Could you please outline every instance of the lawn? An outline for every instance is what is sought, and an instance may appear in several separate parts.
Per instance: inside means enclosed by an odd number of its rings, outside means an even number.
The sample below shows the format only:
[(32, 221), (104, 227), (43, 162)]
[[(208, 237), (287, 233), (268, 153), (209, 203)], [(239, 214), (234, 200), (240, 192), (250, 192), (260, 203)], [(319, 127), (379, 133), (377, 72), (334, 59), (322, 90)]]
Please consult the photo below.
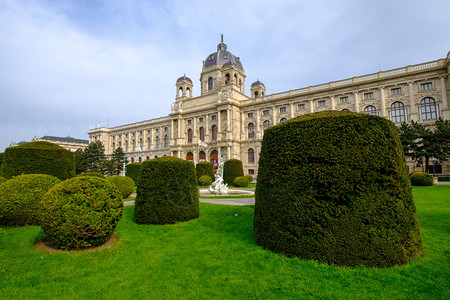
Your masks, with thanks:
[(237, 298), (242, 299), (343, 298), (347, 299), (372, 298), (449, 299), (450, 223), (450, 186), (414, 187), (414, 192), (424, 244), (423, 255), (405, 266), (380, 269), (360, 267), (356, 268), (344, 268), (282, 256), (263, 249), (255, 245), (252, 236), (253, 206), (229, 206), (200, 203), (201, 215), (198, 219), (174, 225), (155, 226), (137, 225), (133, 222), (133, 206), (126, 207), (124, 215), (117, 228), (118, 242), (109, 248), (91, 252), (53, 253), (34, 249), (33, 245), (43, 234), (40, 227), (0, 228), (0, 299), (31, 299), (35, 298), (68, 299), (78, 298), (157, 299), (190, 299), (194, 298), (215, 299)]

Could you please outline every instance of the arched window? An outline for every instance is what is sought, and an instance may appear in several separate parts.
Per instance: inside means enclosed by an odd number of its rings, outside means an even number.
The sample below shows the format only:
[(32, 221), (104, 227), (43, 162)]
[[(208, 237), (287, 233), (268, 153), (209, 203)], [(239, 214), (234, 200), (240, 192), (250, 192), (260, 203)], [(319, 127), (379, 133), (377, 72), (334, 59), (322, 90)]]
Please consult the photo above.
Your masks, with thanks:
[(125, 152), (128, 152), (128, 141), (126, 141), (125, 144)]
[(263, 131), (264, 131), (270, 127), (270, 121), (267, 120), (263, 122)]
[(166, 134), (164, 137), (164, 146), (165, 148), (169, 147), (169, 142), (168, 137)]
[(143, 162), (142, 161), (142, 158), (140, 156), (138, 159), (139, 163)]
[(248, 139), (254, 139), (255, 137), (254, 125), (253, 123), (249, 123), (248, 126)]
[(193, 153), (192, 152), (188, 152), (186, 156), (186, 160), (191, 161), (193, 161)]
[(188, 141), (186, 142), (191, 143), (192, 143), (193, 136), (192, 131), (192, 129), (189, 129), (187, 133), (188, 137), (187, 136)]
[(146, 160), (149, 160), (150, 159), (148, 155), (146, 158)]
[(151, 138), (148, 138), (148, 150), (152, 149), (151, 148)]
[(208, 90), (213, 90), (213, 79), (214, 78), (210, 77), (208, 79)]
[(255, 91), (254, 93), (254, 97), (257, 98), (258, 96), (258, 91)]
[(192, 92), (189, 87), (188, 89), (187, 87), (186, 91), (186, 95), (189, 95), (187, 96), (192, 97)]
[(132, 156), (131, 161), (133, 164), (134, 162), (134, 158)]
[(249, 150), (248, 148), (248, 163), (254, 163), (255, 161), (254, 153), (254, 149), (250, 148)]
[(199, 154), (199, 161), (206, 161), (206, 155), (204, 151), (200, 151)]
[(216, 141), (217, 139), (217, 126), (215, 125), (213, 125), (211, 129), (211, 139), (212, 141)]
[(230, 81), (230, 75), (228, 72), (225, 76), (225, 84), (228, 84)]
[(421, 115), (423, 120), (429, 120), (436, 119), (436, 106), (435, 101), (434, 99), (430, 97), (425, 97), (427, 98), (422, 99), (420, 105), (421, 103)]
[(159, 149), (160, 145), (160, 140), (158, 135), (156, 138), (156, 149)]
[(136, 143), (134, 139), (132, 142), (132, 151), (136, 151)]
[(342, 109), (342, 111), (351, 111), (348, 109)]
[(377, 115), (376, 108), (374, 106), (370, 105), (368, 107), (367, 105), (364, 109), (364, 113), (371, 115)]
[(401, 123), (406, 121), (405, 113), (405, 109), (403, 103), (398, 101), (396, 102), (394, 102), (391, 106), (391, 121), (393, 121), (395, 123)]
[(282, 118), (280, 121), (280, 123), (287, 121), (287, 119), (286, 118)]
[(212, 150), (210, 154), (210, 161), (213, 165), (214, 171), (217, 169), (218, 165), (218, 151), (216, 150)]
[(183, 89), (180, 87), (178, 91), (178, 97), (181, 97), (183, 92)]
[(204, 127), (200, 127), (199, 130), (199, 138), (201, 141), (205, 141), (205, 132)]

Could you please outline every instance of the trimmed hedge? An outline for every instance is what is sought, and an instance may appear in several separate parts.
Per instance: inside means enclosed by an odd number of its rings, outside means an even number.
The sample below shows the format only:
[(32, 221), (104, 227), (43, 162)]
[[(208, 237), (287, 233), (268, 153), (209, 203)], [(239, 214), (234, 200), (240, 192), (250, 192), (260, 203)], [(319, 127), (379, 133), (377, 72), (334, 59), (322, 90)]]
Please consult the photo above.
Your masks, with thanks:
[(181, 221), (186, 221), (199, 217), (199, 191), (197, 187), (197, 180), (194, 162), (192, 162), (173, 157), (167, 156), (159, 158), (148, 160), (142, 163), (135, 204), (134, 217), (136, 223), (141, 224), (172, 224)]
[(246, 175), (243, 177), (246, 177), (249, 181), (250, 184), (254, 179), (252, 175)]
[(238, 187), (247, 187), (249, 185), (249, 181), (247, 177), (245, 176), (238, 176), (240, 177), (236, 177), (233, 182), (233, 186)]
[(54, 176), (62, 180), (64, 180), (75, 176), (75, 169), (74, 156), (72, 152), (53, 143), (41, 141), (34, 141), (18, 146), (10, 147), (5, 150), (1, 168), (0, 175), (8, 179), (14, 176), (25, 174), (46, 174)]
[(338, 265), (351, 266), (360, 265), (382, 267), (402, 264), (421, 253), (422, 241), (405, 160), (397, 129), (391, 121), (377, 116), (339, 111), (326, 111), (302, 116), (269, 128), (265, 132), (262, 144), (255, 196), (254, 237), (257, 244), (276, 252), (305, 259), (312, 259)]
[(105, 179), (105, 176), (103, 174), (96, 172), (82, 172), (84, 173), (79, 173), (81, 174), (76, 175), (77, 177), (82, 176), (93, 176), (98, 177), (104, 179)]
[(7, 180), (6, 178), (0, 176), (0, 185), (4, 182), (8, 181)]
[(141, 163), (137, 162), (135, 162), (127, 165), (126, 166), (126, 172), (125, 176), (130, 177), (134, 181), (137, 186), (138, 184), (140, 171)]
[(243, 167), (242, 161), (241, 161), (237, 159), (230, 159), (226, 161), (225, 160), (224, 167), (223, 175), (224, 183), (225, 183), (229, 185), (233, 185), (233, 182), (236, 177), (244, 176)]
[(199, 185), (206, 186), (211, 185), (213, 181), (212, 181), (210, 176), (206, 175), (204, 175), (199, 178), (198, 183)]
[(214, 170), (212, 163), (204, 161), (200, 162), (196, 165), (196, 171), (198, 180), (200, 181), (200, 177), (206, 175), (210, 177), (212, 183), (215, 179)]
[(48, 191), (42, 199), (40, 207), (40, 224), (45, 233), (55, 245), (62, 249), (80, 249), (98, 246), (104, 243), (109, 239), (122, 215), (123, 209), (123, 203), (121, 195), (116, 186), (104, 179), (88, 176), (83, 176), (70, 179), (58, 184)]
[(413, 172), (410, 176), (411, 184), (414, 186), (433, 186), (434, 184), (433, 180), (433, 176), (427, 173), (423, 172)]
[(36, 223), (38, 218), (39, 204), (44, 194), (55, 185), (61, 182), (58, 178), (50, 175), (40, 174), (29, 174), (16, 176), (2, 184), (0, 184), (0, 226), (22, 226)]
[(134, 181), (129, 177), (123, 176), (119, 176), (114, 176), (108, 177), (105, 179), (116, 185), (124, 199), (129, 197), (133, 192), (135, 185)]

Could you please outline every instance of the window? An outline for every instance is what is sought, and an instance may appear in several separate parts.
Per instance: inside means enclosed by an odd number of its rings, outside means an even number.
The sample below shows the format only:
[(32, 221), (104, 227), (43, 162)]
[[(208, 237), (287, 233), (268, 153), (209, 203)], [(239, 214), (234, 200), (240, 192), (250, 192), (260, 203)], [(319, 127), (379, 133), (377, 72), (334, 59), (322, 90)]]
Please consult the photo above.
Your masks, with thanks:
[(189, 129), (187, 133), (188, 134), (187, 141), (188, 143), (192, 143), (193, 136), (192, 129)]
[(168, 127), (164, 127), (164, 131), (167, 132), (168, 131)]
[(436, 106), (435, 101), (434, 99), (430, 97), (425, 97), (427, 98), (422, 99), (420, 105), (421, 103), (421, 115), (422, 119), (427, 120), (428, 120), (436, 119)]
[(143, 140), (141, 137), (139, 145), (141, 152), (143, 149)]
[(374, 97), (374, 96), (373, 92), (368, 92), (370, 93), (364, 93), (364, 99), (373, 99)]
[(186, 156), (186, 160), (191, 161), (193, 161), (193, 153), (192, 152), (188, 152)]
[(156, 133), (160, 132), (159, 131), (158, 127), (156, 130)]
[(348, 109), (344, 109), (341, 111), (351, 111)]
[(210, 77), (208, 79), (208, 89), (209, 91), (213, 90), (213, 79), (214, 78)]
[(249, 175), (254, 175), (255, 174), (254, 169), (249, 169), (248, 172)]
[(212, 115), (211, 118), (211, 120), (217, 120), (217, 115)]
[(215, 125), (213, 125), (211, 129), (211, 139), (212, 141), (216, 141), (217, 139), (217, 126)]
[(394, 88), (392, 89), (391, 90), (391, 95), (401, 95), (401, 88)]
[(253, 118), (253, 113), (248, 113), (248, 118)]
[(160, 145), (160, 140), (158, 135), (156, 138), (156, 149), (159, 149)]
[(428, 90), (432, 89), (432, 84), (433, 83), (430, 82), (426, 83), (420, 84), (420, 90)]
[(169, 147), (169, 142), (168, 137), (166, 134), (164, 137), (164, 147), (167, 148)]
[(298, 104), (298, 110), (305, 110), (305, 106), (306, 108), (305, 104)]
[(199, 139), (202, 141), (206, 140), (205, 139), (205, 132), (204, 127), (200, 127), (199, 130)]
[(202, 122), (204, 122), (204, 118), (202, 117), (200, 117), (199, 120), (200, 124)]
[(286, 118), (282, 118), (280, 121), (280, 123), (287, 121), (287, 119)]
[(138, 159), (139, 163), (143, 162), (142, 161), (142, 158), (140, 156)]
[(370, 105), (368, 107), (367, 105), (364, 109), (364, 113), (371, 115), (377, 115), (376, 108), (374, 106)]
[(255, 137), (254, 125), (253, 123), (249, 123), (248, 126), (248, 139), (254, 139)]
[(267, 120), (263, 122), (263, 131), (264, 131), (270, 127), (270, 121)]
[(348, 96), (342, 96), (344, 97), (340, 97), (339, 103), (342, 103), (340, 104), (345, 103), (349, 103), (349, 101)]
[(204, 151), (200, 151), (199, 154), (199, 162), (202, 161), (206, 161), (206, 155)]
[(132, 156), (131, 160), (132, 164), (134, 162), (134, 158)]
[(322, 100), (318, 101), (318, 107), (321, 107), (326, 106), (326, 100)]
[(269, 114), (269, 110), (264, 110), (263, 113), (264, 116), (268, 116)]
[(254, 149), (250, 148), (249, 150), (248, 148), (248, 163), (254, 163), (255, 161), (254, 153)]
[(151, 138), (148, 138), (148, 149), (152, 148), (151, 147)]
[(188, 125), (192, 124), (192, 120), (188, 120), (187, 123)]
[(285, 113), (286, 111), (286, 107), (281, 107), (280, 109), (280, 113)]
[(393, 121), (395, 123), (401, 123), (406, 121), (405, 114), (405, 110), (404, 106), (402, 102), (396, 101), (398, 102), (394, 102), (391, 106), (391, 121)]
[(136, 143), (134, 139), (132, 142), (132, 151), (136, 151)]
[[(228, 72), (225, 76), (225, 84), (228, 84), (230, 81), (230, 75)], [(228, 57), (225, 53), (224, 58), (228, 58)]]

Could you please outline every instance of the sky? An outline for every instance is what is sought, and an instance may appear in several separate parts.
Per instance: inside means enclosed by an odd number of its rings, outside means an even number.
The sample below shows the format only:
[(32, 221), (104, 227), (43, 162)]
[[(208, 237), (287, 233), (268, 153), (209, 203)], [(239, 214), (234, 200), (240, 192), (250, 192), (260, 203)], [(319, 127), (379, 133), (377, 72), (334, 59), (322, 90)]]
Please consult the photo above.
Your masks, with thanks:
[(250, 94), (250, 84), (258, 79), (266, 85), (267, 95), (372, 73), (445, 58), (450, 50), (450, 1), (446, 0), (326, 0), (257, 0), (231, 0), (218, 2), (209, 0), (0, 0), (0, 153), (12, 142), (28, 141), (46, 135), (87, 139), (89, 127), (100, 124), (111, 127), (167, 116), (176, 96), (175, 81), (184, 74), (194, 80), (193, 95), (200, 96), (200, 76), (203, 60), (216, 50), (222, 32), (229, 51), (240, 58), (246, 73), (246, 95)]

